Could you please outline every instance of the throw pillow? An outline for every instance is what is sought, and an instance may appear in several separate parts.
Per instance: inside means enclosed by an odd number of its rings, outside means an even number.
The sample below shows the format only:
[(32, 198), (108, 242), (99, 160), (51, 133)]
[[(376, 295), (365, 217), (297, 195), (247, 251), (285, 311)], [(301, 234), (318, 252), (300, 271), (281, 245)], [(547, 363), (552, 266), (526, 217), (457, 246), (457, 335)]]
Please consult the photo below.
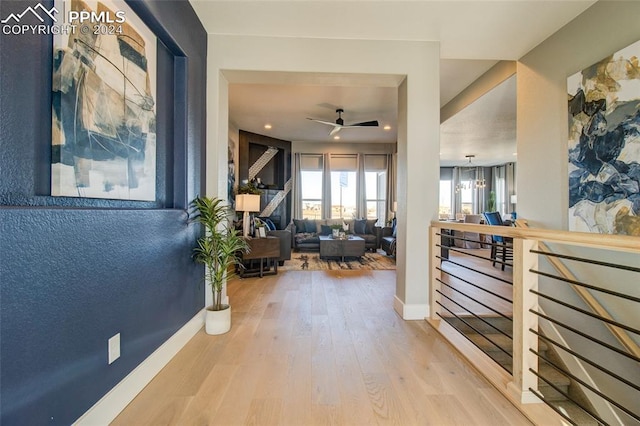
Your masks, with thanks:
[(327, 236), (332, 234), (332, 229), (330, 226), (326, 225), (321, 225), (321, 235)]
[(366, 221), (366, 234), (370, 234), (375, 235), (375, 224), (377, 223), (378, 219), (371, 219)]
[(265, 221), (266, 224), (269, 229), (269, 230), (274, 231), (278, 228), (276, 226), (271, 219), (267, 218)]
[(305, 220), (305, 229), (307, 233), (317, 233), (317, 228), (315, 220)]
[(264, 223), (267, 228), (267, 230), (271, 230), (272, 231), (277, 229), (275, 225), (272, 220), (268, 217), (260, 217), (257, 219), (259, 219)]
[(305, 224), (306, 220), (297, 219), (293, 219), (294, 224), (296, 229), (296, 233), (305, 233), (306, 231), (306, 226)]
[(366, 229), (367, 221), (363, 219), (356, 219), (354, 222), (354, 227), (353, 232), (356, 234), (361, 234), (359, 235), (365, 234), (367, 233)]

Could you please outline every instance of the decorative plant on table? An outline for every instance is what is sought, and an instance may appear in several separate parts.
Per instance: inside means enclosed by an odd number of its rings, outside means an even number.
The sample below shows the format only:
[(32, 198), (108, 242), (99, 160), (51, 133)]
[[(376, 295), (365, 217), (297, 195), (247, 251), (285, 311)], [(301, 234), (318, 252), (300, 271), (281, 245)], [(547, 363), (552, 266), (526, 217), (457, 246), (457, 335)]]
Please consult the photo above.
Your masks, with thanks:
[(266, 225), (261, 219), (257, 218), (254, 219), (255, 236), (261, 238), (265, 238), (267, 229)]
[(256, 185), (255, 181), (252, 180), (245, 184), (238, 187), (237, 192), (237, 194), (246, 194), (261, 195), (263, 191), (259, 189)]
[(343, 226), (338, 224), (331, 224), (330, 227), (332, 231), (332, 236), (335, 238), (339, 237), (340, 232), (344, 231), (343, 230)]
[(194, 260), (206, 266), (206, 279), (211, 287), (213, 298), (213, 306), (207, 309), (211, 311), (221, 311), (229, 309), (229, 305), (222, 304), (222, 291), (225, 280), (233, 277), (235, 273), (231, 267), (237, 265), (242, 266), (242, 253), (249, 252), (249, 246), (239, 233), (231, 225), (230, 218), (233, 213), (229, 206), (220, 198), (197, 197), (191, 202), (194, 213), (192, 220), (204, 226), (204, 235), (197, 240), (197, 245), (193, 250)]

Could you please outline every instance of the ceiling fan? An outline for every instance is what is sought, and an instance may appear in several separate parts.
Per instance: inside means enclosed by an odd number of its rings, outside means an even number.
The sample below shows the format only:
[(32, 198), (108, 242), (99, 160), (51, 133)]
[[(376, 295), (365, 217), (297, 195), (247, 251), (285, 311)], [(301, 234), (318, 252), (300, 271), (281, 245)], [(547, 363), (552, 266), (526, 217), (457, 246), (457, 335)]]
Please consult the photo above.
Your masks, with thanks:
[(335, 123), (317, 119), (309, 118), (308, 119), (313, 121), (328, 125), (333, 126), (333, 128), (328, 135), (333, 135), (340, 131), (341, 129), (346, 128), (369, 127), (375, 127), (379, 126), (378, 121), (375, 120), (347, 125), (344, 125), (344, 121), (340, 115), (345, 111), (341, 108), (337, 108), (335, 112), (339, 115)]

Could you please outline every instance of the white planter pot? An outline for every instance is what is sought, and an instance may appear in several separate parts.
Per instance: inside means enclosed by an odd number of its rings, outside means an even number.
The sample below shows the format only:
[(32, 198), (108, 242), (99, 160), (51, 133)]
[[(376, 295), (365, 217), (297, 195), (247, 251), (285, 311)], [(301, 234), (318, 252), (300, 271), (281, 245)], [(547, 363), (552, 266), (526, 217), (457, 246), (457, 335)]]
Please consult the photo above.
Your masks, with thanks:
[(229, 305), (227, 308), (219, 311), (215, 311), (211, 310), (211, 307), (208, 307), (206, 311), (205, 326), (205, 330), (207, 334), (214, 335), (218, 335), (226, 333), (230, 330), (231, 326), (231, 308)]

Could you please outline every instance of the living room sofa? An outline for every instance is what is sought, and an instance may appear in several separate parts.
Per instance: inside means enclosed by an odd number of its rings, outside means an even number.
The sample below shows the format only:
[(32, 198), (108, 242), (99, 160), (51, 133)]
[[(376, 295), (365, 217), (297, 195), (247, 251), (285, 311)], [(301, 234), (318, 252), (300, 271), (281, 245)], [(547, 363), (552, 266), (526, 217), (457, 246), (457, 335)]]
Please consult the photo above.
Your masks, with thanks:
[(376, 251), (380, 245), (381, 232), (381, 228), (374, 225), (378, 220), (350, 219), (346, 220), (338, 219), (328, 219), (324, 220), (316, 219), (294, 219), (292, 226), (292, 245), (295, 250), (319, 250), (320, 242), (319, 235), (331, 235), (332, 231), (331, 225), (342, 225), (347, 233), (353, 235), (363, 238), (365, 241), (365, 250)]

